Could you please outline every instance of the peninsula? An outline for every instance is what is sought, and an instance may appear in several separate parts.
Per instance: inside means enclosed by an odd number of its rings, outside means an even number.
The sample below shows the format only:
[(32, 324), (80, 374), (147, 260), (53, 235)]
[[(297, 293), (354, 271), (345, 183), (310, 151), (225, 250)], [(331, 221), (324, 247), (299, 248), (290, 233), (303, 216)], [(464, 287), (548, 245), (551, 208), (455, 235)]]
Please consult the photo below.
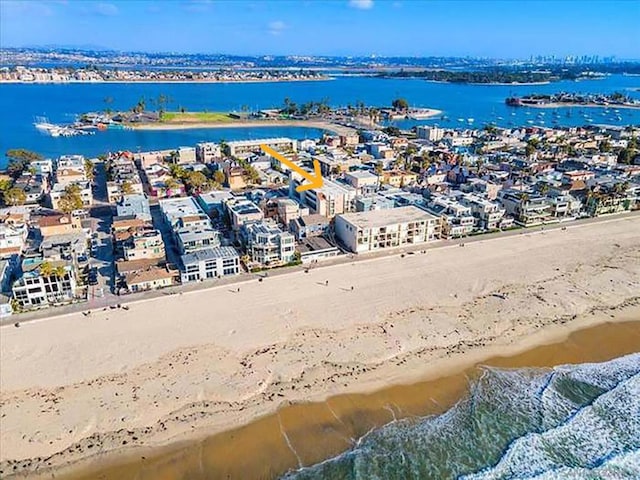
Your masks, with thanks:
[(556, 94), (534, 94), (521, 97), (509, 97), (505, 99), (505, 103), (510, 106), (519, 107), (555, 108), (564, 107), (593, 107), (616, 108), (640, 108), (640, 101), (622, 93), (618, 92), (611, 94), (582, 94), (561, 92)]
[(68, 67), (49, 68), (16, 66), (12, 68), (0, 69), (0, 83), (98, 83), (102, 82), (121, 83), (233, 83), (310, 81), (327, 80), (331, 78), (313, 70), (262, 69), (258, 70), (232, 70), (228, 69), (206, 70), (163, 70), (159, 69), (151, 70), (126, 70), (91, 67), (82, 68)]

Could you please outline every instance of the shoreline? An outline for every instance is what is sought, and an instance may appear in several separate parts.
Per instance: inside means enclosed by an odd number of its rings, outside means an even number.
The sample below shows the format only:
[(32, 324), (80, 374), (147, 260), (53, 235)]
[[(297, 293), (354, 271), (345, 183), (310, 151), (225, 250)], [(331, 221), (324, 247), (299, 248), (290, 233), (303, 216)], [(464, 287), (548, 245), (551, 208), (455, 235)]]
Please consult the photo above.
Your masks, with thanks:
[(145, 130), (149, 131), (156, 130), (174, 130), (197, 129), (241, 128), (266, 127), (298, 127), (325, 130), (340, 134), (347, 132), (355, 131), (355, 129), (348, 127), (324, 121), (288, 120), (259, 120), (254, 122), (250, 121), (238, 121), (210, 123), (206, 122), (187, 122), (134, 124), (126, 126), (134, 130)]
[[(128, 478), (161, 476), (169, 471), (177, 478), (201, 466), (202, 457), (206, 458), (207, 469), (198, 472), (203, 475), (233, 479), (260, 478), (277, 478), (300, 467), (299, 456), (305, 467), (333, 458), (356, 446), (357, 441), (373, 429), (401, 419), (443, 414), (468, 394), (468, 382), (476, 378), (483, 367), (511, 368), (552, 368), (566, 364), (597, 363), (639, 352), (640, 336), (640, 305), (618, 309), (616, 317), (601, 311), (598, 319), (593, 318), (584, 326), (574, 329), (559, 328), (540, 334), (505, 351), (489, 348), (477, 355), (436, 364), (432, 369), (439, 373), (424, 375), (413, 382), (388, 385), (382, 388), (342, 394), (298, 403), (284, 404), (277, 411), (255, 419), (245, 425), (231, 429), (179, 440), (155, 447), (134, 447), (83, 459), (55, 470), (55, 478), (66, 480), (90, 480), (99, 476), (103, 480), (121, 480), (125, 471)], [(30, 478), (44, 479), (54, 472), (42, 472)], [(283, 439), (282, 424), (287, 426), (287, 439)], [(242, 455), (246, 451), (252, 451), (250, 460)], [(603, 345), (603, 337), (610, 341)]]
[(187, 84), (224, 84), (247, 83), (277, 83), (296, 82), (319, 81), (325, 81), (336, 80), (329, 76), (325, 78), (285, 79), (260, 79), (238, 80), (103, 80), (97, 81), (78, 80), (56, 81), (31, 81), (9, 80), (0, 80), (0, 85), (4, 84), (47, 85), (88, 84), (178, 84), (182, 83)]
[(620, 105), (610, 104), (608, 105), (590, 104), (557, 103), (553, 102), (552, 103), (540, 104), (525, 104), (513, 106), (517, 108), (523, 107), (538, 108), (544, 109), (545, 108), (574, 108), (578, 109), (583, 108), (602, 108), (613, 109), (613, 110), (621, 108), (624, 109), (640, 109), (640, 105)]
[(242, 285), (242, 292), (222, 288), (132, 304), (128, 312), (98, 312), (89, 319), (78, 314), (27, 323), (20, 329), (3, 326), (1, 371), (4, 450), (1, 469), (29, 474), (46, 469), (72, 464), (97, 452), (108, 453), (150, 451), (238, 427), (276, 411), (285, 404), (318, 401), (338, 395), (374, 391), (385, 387), (438, 377), (494, 355), (550, 342), (573, 331), (631, 313), (639, 318), (640, 219), (635, 216), (570, 229), (531, 233), (470, 243), (463, 248), (445, 247), (420, 255), (386, 257), (328, 267), (307, 274), (300, 272)]

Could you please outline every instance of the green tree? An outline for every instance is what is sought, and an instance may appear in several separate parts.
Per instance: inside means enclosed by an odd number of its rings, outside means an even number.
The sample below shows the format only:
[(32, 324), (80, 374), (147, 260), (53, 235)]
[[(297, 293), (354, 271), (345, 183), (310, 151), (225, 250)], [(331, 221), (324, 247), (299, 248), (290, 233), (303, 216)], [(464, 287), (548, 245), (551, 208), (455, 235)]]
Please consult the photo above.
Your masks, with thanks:
[(26, 202), (26, 194), (21, 188), (17, 187), (13, 187), (4, 192), (3, 198), (6, 204), (11, 206), (22, 205)]
[(0, 180), (0, 193), (4, 193), (12, 187), (13, 183), (10, 179), (3, 178), (1, 179)]
[(92, 181), (95, 177), (95, 167), (93, 163), (89, 159), (85, 159), (84, 165), (85, 173), (87, 178)]
[(216, 170), (213, 175), (213, 178), (215, 182), (221, 185), (224, 184), (226, 178), (224, 172), (221, 170)]
[(198, 171), (189, 172), (186, 177), (186, 182), (192, 191), (200, 192), (204, 188), (208, 185), (208, 179), (203, 173)]
[(28, 163), (34, 161), (42, 160), (43, 156), (35, 152), (29, 150), (23, 149), (11, 149), (6, 152), (6, 156), (9, 160), (24, 161)]
[(391, 136), (400, 136), (401, 134), (401, 130), (397, 127), (393, 126), (389, 126), (385, 128), (384, 127), (383, 132)]
[(70, 213), (75, 210), (83, 208), (83, 202), (80, 193), (80, 187), (76, 185), (70, 185), (66, 187), (59, 201), (59, 209), (65, 213)]
[(395, 110), (404, 112), (408, 110), (409, 109), (409, 105), (407, 100), (403, 98), (397, 98), (392, 101), (392, 106)]

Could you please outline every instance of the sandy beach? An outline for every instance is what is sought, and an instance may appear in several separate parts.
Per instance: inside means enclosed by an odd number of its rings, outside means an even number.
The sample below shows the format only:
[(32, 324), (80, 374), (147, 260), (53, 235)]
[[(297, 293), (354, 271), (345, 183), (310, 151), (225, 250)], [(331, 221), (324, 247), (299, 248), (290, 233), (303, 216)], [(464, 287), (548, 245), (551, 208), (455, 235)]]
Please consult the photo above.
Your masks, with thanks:
[(295, 120), (257, 120), (255, 121), (240, 121), (220, 122), (216, 123), (210, 122), (176, 122), (156, 123), (134, 124), (130, 125), (131, 128), (137, 130), (168, 130), (224, 128), (243, 128), (266, 127), (295, 127), (312, 128), (329, 131), (338, 134), (346, 134), (355, 132), (355, 129), (329, 122), (319, 121)]
[[(50, 478), (50, 469), (96, 455), (122, 454), (199, 438), (236, 428), (292, 402), (321, 401), (331, 396), (374, 391), (388, 386), (440, 378), (496, 355), (510, 355), (566, 338), (571, 332), (607, 322), (640, 319), (640, 215), (602, 222), (470, 243), (465, 246), (429, 250), (427, 254), (399, 255), (289, 274), (241, 285), (240, 291), (226, 286), (129, 304), (131, 309), (94, 312), (88, 317), (76, 314), (26, 323), (19, 328), (1, 327), (0, 344), (1, 475), (12, 473)], [(291, 451), (288, 458), (306, 465), (309, 459)]]

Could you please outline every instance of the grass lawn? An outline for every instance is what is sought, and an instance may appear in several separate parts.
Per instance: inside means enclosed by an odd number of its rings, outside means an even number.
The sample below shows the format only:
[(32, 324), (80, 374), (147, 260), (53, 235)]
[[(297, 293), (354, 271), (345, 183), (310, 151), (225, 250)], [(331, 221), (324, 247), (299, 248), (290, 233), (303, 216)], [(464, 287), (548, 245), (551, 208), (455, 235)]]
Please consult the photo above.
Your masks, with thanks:
[(237, 120), (229, 116), (228, 113), (222, 112), (163, 112), (161, 119), (162, 122), (176, 123), (179, 122), (193, 122), (222, 123), (237, 121)]

